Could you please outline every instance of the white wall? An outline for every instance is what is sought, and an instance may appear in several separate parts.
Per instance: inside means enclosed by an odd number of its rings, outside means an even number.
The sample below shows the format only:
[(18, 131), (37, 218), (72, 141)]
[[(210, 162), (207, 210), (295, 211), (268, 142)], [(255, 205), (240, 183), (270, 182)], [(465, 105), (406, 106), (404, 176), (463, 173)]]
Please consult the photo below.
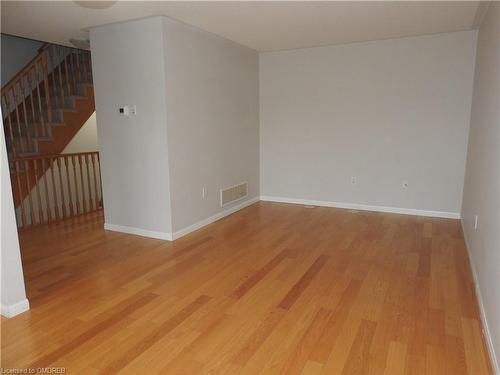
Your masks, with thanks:
[[(260, 54), (261, 195), (446, 212), (458, 215), (461, 205), (468, 128), (469, 124), (474, 53), (476, 32), (462, 32), (267, 53)], [(357, 185), (351, 185), (351, 177), (356, 177)], [(402, 188), (403, 181), (408, 181), (408, 188)]]
[[(100, 27), (90, 30), (98, 123), (98, 133), (101, 161), (106, 228), (166, 238), (179, 236), (179, 231), (212, 220), (215, 216), (240, 207), (242, 201), (220, 208), (219, 190), (243, 182), (248, 182), (249, 190), (247, 201), (259, 197), (259, 155), (258, 54), (254, 51), (195, 28), (164, 17), (155, 17), (146, 19)], [(138, 114), (129, 118), (118, 115), (119, 105), (136, 105)], [(206, 188), (207, 196), (202, 198), (202, 188)]]
[(32, 59), (38, 54), (38, 49), (44, 44), (41, 42), (12, 36), (4, 34), (1, 34), (1, 84), (2, 86), (8, 82), (12, 78)]
[[(166, 64), (167, 117), (172, 206), (172, 223), (174, 232), (221, 212), (219, 190), (243, 182), (248, 182), (249, 198), (259, 197), (259, 153), (258, 56), (257, 52), (190, 26), (164, 18), (164, 39)], [(206, 199), (202, 198), (202, 187), (207, 189)]]
[[(483, 308), (483, 319), (486, 319), (491, 339), (490, 346), (496, 353), (496, 370), (500, 373), (498, 361), (500, 357), (500, 184), (500, 3), (492, 1), (488, 12), (479, 30), (477, 47), (471, 120), (462, 213), (465, 233), (479, 291), (478, 295)], [(478, 230), (474, 230), (474, 215), (478, 215)]]
[(97, 125), (96, 118), (96, 112), (94, 112), (87, 120), (84, 124), (71, 140), (66, 146), (62, 152), (62, 154), (73, 153), (98, 151)]
[[(167, 142), (165, 82), (165, 71), (163, 49), (162, 19), (158, 17), (110, 25), (91, 29), (90, 34), (98, 131), (103, 187), (104, 213), (107, 226), (134, 228), (159, 234), (171, 232), (170, 203)], [(119, 114), (118, 109), (124, 105), (136, 105), (139, 113), (135, 116), (126, 117)]]
[[(4, 135), (2, 131), (0, 148), (1, 158), (1, 164), (0, 169), (1, 177), (0, 224), (0, 241), (1, 283), (1, 315), (8, 317), (14, 316), (29, 309), (29, 304), (26, 298), (17, 229), (15, 218), (9, 171)], [(0, 121), (3, 130), (3, 123), (0, 119)]]

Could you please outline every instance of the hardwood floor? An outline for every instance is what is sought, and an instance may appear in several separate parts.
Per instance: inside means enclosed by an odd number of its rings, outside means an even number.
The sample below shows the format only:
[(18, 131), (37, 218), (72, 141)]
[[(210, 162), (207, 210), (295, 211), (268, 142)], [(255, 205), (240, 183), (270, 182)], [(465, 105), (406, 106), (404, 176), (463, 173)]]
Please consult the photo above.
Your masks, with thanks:
[(491, 369), (483, 338), (471, 273), (459, 221), (260, 202), (172, 243), (102, 230), (103, 218), (97, 214), (23, 232), (21, 241), (27, 291), (33, 309), (12, 319), (2, 319), (2, 367), (67, 367), (67, 373), (222, 374), (491, 374)]

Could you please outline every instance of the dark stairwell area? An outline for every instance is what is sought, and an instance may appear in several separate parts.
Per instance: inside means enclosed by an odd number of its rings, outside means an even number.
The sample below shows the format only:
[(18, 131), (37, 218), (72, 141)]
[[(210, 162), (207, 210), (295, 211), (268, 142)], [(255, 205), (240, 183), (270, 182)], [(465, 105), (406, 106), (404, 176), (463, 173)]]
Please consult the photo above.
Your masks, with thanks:
[(102, 210), (102, 201), (99, 158), (95, 131), (92, 135), (94, 146), (74, 151), (74, 147), (68, 147), (85, 125), (92, 121), (95, 129), (95, 108), (90, 51), (31, 40), (2, 34), (2, 81), (1, 100), (2, 114), (18, 227), (25, 228), (87, 213)]

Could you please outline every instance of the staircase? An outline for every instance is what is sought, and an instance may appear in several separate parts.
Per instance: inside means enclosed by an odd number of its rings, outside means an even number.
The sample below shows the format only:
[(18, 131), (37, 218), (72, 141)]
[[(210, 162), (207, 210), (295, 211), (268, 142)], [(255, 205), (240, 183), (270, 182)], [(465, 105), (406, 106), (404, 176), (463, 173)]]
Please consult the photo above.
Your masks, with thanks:
[(46, 43), (41, 49), (38, 55), (31, 61), (10, 81), (1, 89), (1, 101), (8, 156), (15, 158), (38, 155), (59, 154), (94, 111), (95, 107), (92, 80), (90, 52)]
[[(29, 226), (102, 208), (100, 188), (100, 175), (98, 153), (88, 153), (61, 155), (62, 151), (85, 123), (95, 110), (90, 51), (49, 44), (45, 44), (34, 58), (11, 80), (1, 88), (1, 105), (14, 200), (18, 217), (18, 226)], [(91, 178), (97, 182), (91, 184)], [(88, 180), (87, 186), (84, 179)], [(92, 207), (87, 203), (93, 203)]]

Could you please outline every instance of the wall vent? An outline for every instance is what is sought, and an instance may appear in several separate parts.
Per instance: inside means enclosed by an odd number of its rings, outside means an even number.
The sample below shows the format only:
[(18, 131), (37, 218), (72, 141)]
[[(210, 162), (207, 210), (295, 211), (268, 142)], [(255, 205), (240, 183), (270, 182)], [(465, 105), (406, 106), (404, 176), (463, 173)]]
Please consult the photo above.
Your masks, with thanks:
[(220, 189), (220, 201), (221, 207), (229, 204), (238, 200), (245, 198), (248, 194), (248, 184), (246, 182), (224, 189)]

